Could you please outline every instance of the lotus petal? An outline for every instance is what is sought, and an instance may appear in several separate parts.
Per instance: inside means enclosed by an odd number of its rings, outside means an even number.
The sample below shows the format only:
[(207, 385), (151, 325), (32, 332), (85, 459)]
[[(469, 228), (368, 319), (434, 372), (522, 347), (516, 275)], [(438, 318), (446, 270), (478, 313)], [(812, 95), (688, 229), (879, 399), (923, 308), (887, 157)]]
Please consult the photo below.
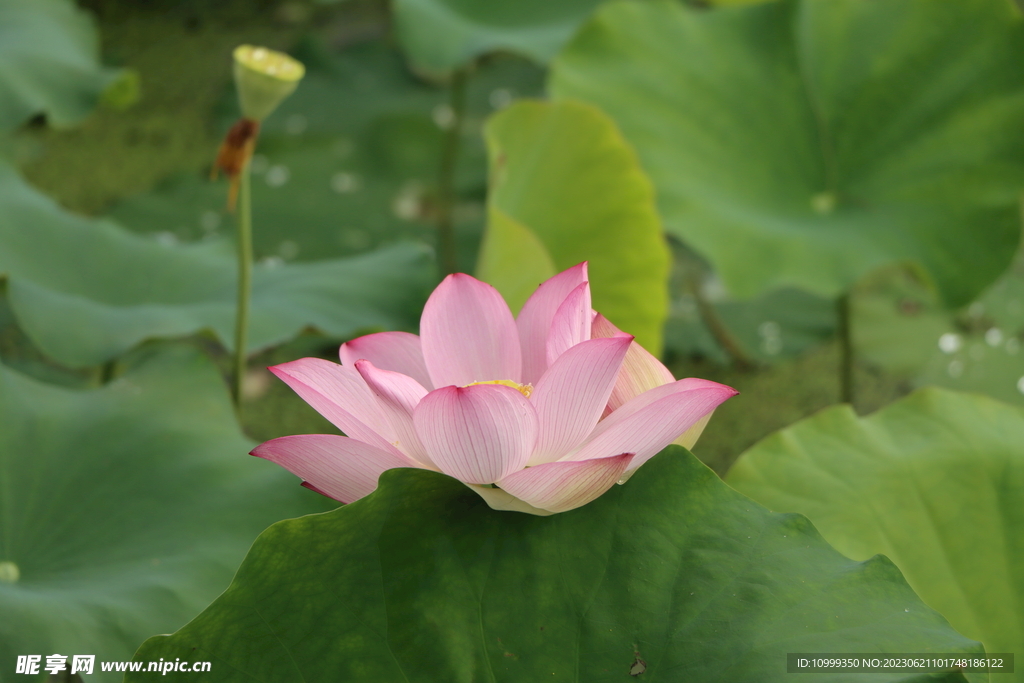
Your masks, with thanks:
[(591, 322), (592, 316), (590, 282), (584, 282), (575, 288), (566, 298), (556, 311), (552, 321), (546, 347), (546, 357), (549, 367), (560, 355), (573, 346), (591, 338)]
[(448, 276), (432, 293), (425, 306), (421, 319), (421, 343), (424, 360), (433, 386), (442, 387), (451, 385), (464, 386), (478, 381), (499, 380), (521, 381), (521, 358), (519, 338), (515, 321), (506, 303), (495, 288), (468, 275), (457, 273)]
[(601, 417), (620, 371), (619, 369), (633, 338), (625, 336), (613, 338), (588, 340), (570, 348), (551, 365), (541, 378), (530, 397), (537, 414), (539, 429), (537, 444), (529, 462), (530, 466), (557, 460), (577, 447), (591, 434)]
[[(674, 377), (664, 364), (635, 341), (627, 352), (621, 368), (618, 379), (609, 399), (608, 408), (612, 411), (616, 410), (631, 399), (651, 389), (675, 381)], [(624, 334), (601, 314), (595, 314), (592, 324), (591, 338), (605, 338)]]
[(377, 368), (368, 360), (360, 360), (355, 363), (355, 368), (377, 400), (381, 408), (389, 420), (393, 431), (397, 437), (396, 447), (404, 453), (429, 468), (435, 468), (414, 429), (412, 416), (414, 408), (428, 392), (414, 379), (406, 375)]
[(516, 321), (522, 350), (522, 382), (536, 384), (547, 367), (547, 342), (555, 314), (568, 295), (581, 284), (587, 281), (587, 262), (583, 262), (556, 275), (542, 283), (524, 305)]
[(548, 463), (518, 471), (500, 480), (498, 484), (501, 489), (532, 506), (553, 512), (567, 511), (584, 505), (604, 493), (624, 475), (634, 456), (630, 452), (617, 455), (583, 461), (565, 461)]
[(366, 335), (342, 344), (339, 350), (340, 359), (343, 365), (353, 367), (359, 359), (369, 360), (378, 369), (402, 373), (414, 379), (427, 390), (433, 389), (422, 354), (420, 338), (414, 334), (398, 331), (390, 331)]
[(633, 399), (599, 423), (590, 439), (576, 452), (563, 457), (562, 461), (576, 461), (607, 457), (627, 451), (636, 454), (628, 469), (634, 470), (689, 429), (724, 401), (737, 393), (734, 389), (709, 381), (684, 379), (652, 390)]
[(285, 382), (304, 400), (347, 435), (381, 449), (399, 455), (400, 451), (392, 445), (397, 438), (386, 415), (356, 370), (317, 358), (305, 358), (270, 367), (270, 371)]
[(303, 479), (308, 488), (345, 503), (350, 503), (369, 494), (376, 489), (380, 474), (385, 470), (397, 467), (418, 467), (410, 459), (376, 448), (355, 439), (342, 436), (312, 434), (280, 437), (264, 443), (254, 449), (250, 454), (276, 463)]
[(443, 472), (469, 484), (489, 484), (525, 466), (537, 439), (537, 416), (530, 402), (518, 390), (502, 385), (487, 384), (464, 387), (444, 387), (429, 393), (414, 410), (413, 417), (415, 429), (431, 460)]

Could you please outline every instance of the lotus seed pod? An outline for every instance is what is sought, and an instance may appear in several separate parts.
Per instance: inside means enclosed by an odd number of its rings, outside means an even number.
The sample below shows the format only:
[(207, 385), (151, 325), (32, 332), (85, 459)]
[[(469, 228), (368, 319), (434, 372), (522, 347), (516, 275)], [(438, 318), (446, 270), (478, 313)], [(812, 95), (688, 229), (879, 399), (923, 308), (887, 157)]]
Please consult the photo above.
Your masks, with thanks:
[(248, 45), (241, 45), (234, 50), (234, 76), (239, 96), (240, 107), (244, 116), (261, 122), (274, 111), (280, 103), (294, 91), (305, 72), (303, 64), (283, 53), (266, 48)]

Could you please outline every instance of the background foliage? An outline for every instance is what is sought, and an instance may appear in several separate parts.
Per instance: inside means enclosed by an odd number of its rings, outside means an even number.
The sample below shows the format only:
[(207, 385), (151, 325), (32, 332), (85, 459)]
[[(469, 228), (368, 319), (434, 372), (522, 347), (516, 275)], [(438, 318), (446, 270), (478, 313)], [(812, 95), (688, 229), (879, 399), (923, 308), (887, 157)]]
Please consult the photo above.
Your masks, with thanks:
[[(374, 646), (404, 670), (441, 657), (453, 680), (484, 671), (508, 681), (585, 671), (589, 680), (673, 677), (688, 646), (703, 654), (708, 677), (770, 679), (771, 636), (810, 647), (975, 650), (1019, 647), (1024, 596), (1018, 431), (1024, 397), (1024, 272), (1018, 251), (1024, 158), (1021, 14), (1006, 0), (856, 0), (479, 2), (475, 0), (234, 0), (214, 4), (193, 0), (0, 0), (0, 550), (0, 670), (6, 682), (16, 653), (95, 649), (101, 659), (127, 658), (144, 638), (200, 618), (171, 638), (149, 640), (139, 657), (163, 657), (197, 638), (241, 672), (262, 656), (282, 682), (295, 674), (276, 647), (256, 647), (242, 603), (280, 612), (281, 638), (308, 633), (310, 615), (280, 609), (296, 597), (273, 570), (294, 561), (310, 596), (331, 592), (310, 557), (352, 573), (344, 582), (373, 625), (416, 632), (383, 640), (331, 609), (332, 626)], [(688, 454), (670, 451), (592, 506), (544, 520), (492, 513), (437, 474), (391, 472), (379, 493), (348, 508), (273, 526), (258, 540), (227, 595), (209, 606), (260, 531), (277, 520), (332, 506), (246, 454), (255, 439), (336, 430), (268, 375), (264, 366), (309, 355), (335, 359), (340, 341), (383, 328), (415, 331), (423, 301), (448, 264), (493, 282), (516, 307), (540, 280), (589, 259), (595, 307), (665, 360), (677, 377), (702, 376), (736, 386), (742, 394), (720, 408), (693, 453), (720, 474), (731, 484), (777, 511), (805, 513), (824, 538), (802, 517), (770, 514), (727, 488)], [(236, 416), (223, 393), (234, 305), (233, 215), (225, 209), (226, 184), (207, 179), (217, 143), (237, 115), (228, 55), (242, 41), (288, 50), (309, 68), (299, 90), (265, 123), (253, 163), (257, 270), (245, 402)], [(533, 586), (554, 628), (542, 639), (523, 613), (501, 611), (512, 585)], [(419, 642), (437, 619), (485, 614), (479, 640)], [(529, 658), (541, 643), (581, 642), (609, 657)], [(381, 667), (337, 650), (333, 659), (300, 658), (299, 670)], [(432, 577), (430, 589), (414, 596), (399, 560)], [(479, 525), (441, 515), (426, 523), (417, 510), (463, 508)], [(360, 532), (373, 526), (390, 540), (386, 551), (368, 547)], [(663, 517), (683, 520), (654, 536), (639, 530)], [(534, 564), (496, 563), (504, 552), (538, 558)], [(852, 405), (800, 420), (841, 400), (841, 385)], [(454, 230), (454, 250), (437, 247), (446, 226)], [(458, 583), (460, 603), (438, 608)], [(340, 567), (339, 552), (364, 558)], [(384, 594), (357, 590), (368, 579)], [(637, 566), (660, 579), (640, 581)]]
[[(859, 419), (843, 406), (830, 409), (766, 439), (742, 456), (728, 475), (730, 485), (775, 509), (804, 512), (838, 550), (855, 559), (866, 559), (881, 552), (894, 560), (923, 599), (947, 616), (960, 632), (983, 641), (988, 652), (1018, 652), (1024, 645), (1020, 606), (1024, 597), (1024, 540), (1019, 532), (1024, 525), (1024, 460), (1018, 435), (1024, 423), (1020, 410), (983, 397), (927, 388), (867, 418)], [(993, 680), (1012, 680), (1014, 676), (1002, 675)]]

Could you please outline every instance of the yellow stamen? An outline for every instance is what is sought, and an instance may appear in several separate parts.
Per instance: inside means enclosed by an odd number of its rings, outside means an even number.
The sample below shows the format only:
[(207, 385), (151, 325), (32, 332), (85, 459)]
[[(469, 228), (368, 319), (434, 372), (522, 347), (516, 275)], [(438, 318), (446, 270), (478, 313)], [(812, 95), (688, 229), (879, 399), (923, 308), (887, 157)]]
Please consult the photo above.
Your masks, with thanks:
[(526, 397), (529, 398), (533, 390), (533, 385), (528, 383), (526, 384), (520, 384), (510, 380), (492, 380), (490, 381), (480, 381), (471, 383), (465, 386), (470, 386), (488, 384), (497, 384), (507, 386), (517, 390)]

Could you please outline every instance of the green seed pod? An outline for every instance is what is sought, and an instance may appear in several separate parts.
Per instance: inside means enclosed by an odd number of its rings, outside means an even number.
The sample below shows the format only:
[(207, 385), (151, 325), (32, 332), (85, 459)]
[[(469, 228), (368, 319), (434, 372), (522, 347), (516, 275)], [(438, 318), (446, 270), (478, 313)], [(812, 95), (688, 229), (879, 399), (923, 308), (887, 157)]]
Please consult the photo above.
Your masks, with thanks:
[(266, 48), (247, 45), (241, 45), (234, 50), (234, 76), (239, 96), (239, 101), (243, 116), (261, 121), (271, 114), (278, 105), (294, 91), (305, 72), (303, 64), (283, 53)]

